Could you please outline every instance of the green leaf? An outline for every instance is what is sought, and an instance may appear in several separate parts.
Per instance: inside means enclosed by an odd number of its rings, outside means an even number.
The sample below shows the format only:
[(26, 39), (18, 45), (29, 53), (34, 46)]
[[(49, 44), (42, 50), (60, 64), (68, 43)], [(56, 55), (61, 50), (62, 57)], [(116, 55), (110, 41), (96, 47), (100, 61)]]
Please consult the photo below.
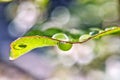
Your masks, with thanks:
[(58, 33), (54, 35), (53, 36), (52, 38), (43, 36), (28, 36), (27, 38), (27, 36), (19, 38), (16, 40), (12, 42), (10, 46), (11, 46), (10, 59), (14, 60), (15, 59), (23, 55), (31, 50), (35, 48), (47, 46), (53, 46), (58, 45), (58, 47), (62, 50), (66, 51), (70, 49), (71, 49), (73, 43), (74, 44), (79, 43), (83, 43), (91, 39), (95, 39), (103, 36), (115, 33), (120, 33), (120, 27), (110, 27), (112, 28), (108, 28), (104, 30), (100, 30), (98, 34), (98, 32), (95, 32), (94, 34), (90, 32), (92, 34), (90, 35), (91, 34), (86, 34), (82, 35), (79, 39), (79, 41), (75, 42), (69, 41), (69, 39), (67, 35), (63, 33)]
[(43, 31), (45, 37), (46, 36), (51, 37), (55, 34), (58, 33), (62, 33), (63, 31), (61, 29), (57, 28), (48, 28), (47, 30)]
[(47, 46), (53, 46), (57, 45), (59, 41), (55, 40), (51, 38), (40, 36), (32, 36), (28, 37), (23, 37), (19, 38), (11, 43), (10, 47), (11, 46), (10, 60), (11, 59), (13, 60), (23, 55), (31, 50), (35, 48)]
[(29, 31), (23, 36), (36, 36), (34, 35), (44, 36), (44, 33), (42, 31), (38, 30), (31, 30), (33, 31)]

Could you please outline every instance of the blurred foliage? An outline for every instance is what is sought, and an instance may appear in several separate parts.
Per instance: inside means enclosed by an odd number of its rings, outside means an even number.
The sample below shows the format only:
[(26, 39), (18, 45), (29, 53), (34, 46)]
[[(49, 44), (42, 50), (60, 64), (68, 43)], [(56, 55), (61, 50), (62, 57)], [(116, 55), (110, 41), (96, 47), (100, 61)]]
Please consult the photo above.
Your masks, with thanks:
[[(77, 0), (77, 2), (73, 5), (75, 6), (70, 6), (70, 9), (72, 13), (72, 15), (76, 15), (79, 16), (79, 21), (81, 21), (81, 24), (80, 22), (79, 27), (84, 28), (82, 29), (87, 29), (91, 27), (98, 27), (102, 28), (100, 27), (106, 27), (102, 24), (104, 23), (118, 20), (119, 13), (118, 0)], [(118, 25), (117, 23), (116, 25)], [(108, 24), (107, 26), (109, 26)]]
[(0, 0), (0, 2), (11, 2), (13, 0)]

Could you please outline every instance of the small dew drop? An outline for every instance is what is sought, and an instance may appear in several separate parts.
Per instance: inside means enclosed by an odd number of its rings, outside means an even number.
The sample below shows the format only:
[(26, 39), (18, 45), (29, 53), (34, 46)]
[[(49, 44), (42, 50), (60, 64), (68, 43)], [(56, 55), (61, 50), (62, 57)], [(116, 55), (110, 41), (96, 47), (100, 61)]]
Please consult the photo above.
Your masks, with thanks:
[(104, 30), (100, 30), (99, 33), (105, 32), (104, 31)]
[(111, 29), (115, 29), (119, 27), (111, 27)]
[(106, 28), (105, 31), (116, 29), (118, 27), (108, 27), (110, 28)]
[(79, 41), (82, 42), (86, 40), (92, 36), (88, 34), (86, 34), (81, 36), (80, 35)]
[(98, 34), (100, 32), (98, 31), (93, 31), (88, 34), (92, 35), (90, 36)]

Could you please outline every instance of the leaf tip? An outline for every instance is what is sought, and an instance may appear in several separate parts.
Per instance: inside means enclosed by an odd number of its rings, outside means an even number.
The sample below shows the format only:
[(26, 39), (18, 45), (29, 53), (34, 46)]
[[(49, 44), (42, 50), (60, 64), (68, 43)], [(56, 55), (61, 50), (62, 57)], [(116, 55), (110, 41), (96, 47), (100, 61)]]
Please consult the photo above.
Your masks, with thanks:
[(10, 51), (9, 61), (10, 60), (15, 60), (16, 59), (13, 55), (12, 51)]
[(9, 60), (16, 60), (14, 58), (10, 57), (9, 56)]

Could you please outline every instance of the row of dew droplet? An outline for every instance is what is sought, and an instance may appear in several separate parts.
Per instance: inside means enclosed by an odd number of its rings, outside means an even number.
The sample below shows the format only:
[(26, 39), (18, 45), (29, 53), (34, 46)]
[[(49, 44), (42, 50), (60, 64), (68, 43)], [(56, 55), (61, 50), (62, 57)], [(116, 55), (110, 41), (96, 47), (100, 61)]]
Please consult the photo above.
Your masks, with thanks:
[[(53, 35), (52, 38), (55, 39), (60, 40), (57, 45), (59, 49), (64, 50), (62, 51), (67, 51), (71, 49), (72, 48), (72, 44), (74, 44), (74, 42), (72, 43), (70, 43), (70, 39), (66, 34), (62, 33), (57, 33)], [(103, 30), (98, 29), (94, 30), (91, 32), (88, 33), (90, 34), (85, 34), (79, 37), (79, 42), (77, 43), (82, 42), (84, 42), (88, 40), (93, 37), (106, 32), (119, 28), (117, 27), (109, 27), (111, 28), (107, 28)]]
[[(90, 34), (85, 34), (81, 36), (80, 35), (79, 41), (82, 42), (86, 41), (88, 39), (96, 36), (97, 38), (97, 34), (99, 37), (100, 34), (105, 33), (112, 30), (119, 28), (117, 27), (108, 27), (110, 28), (106, 28), (103, 30), (99, 29), (95, 29), (92, 31), (88, 33)], [(111, 33), (112, 33), (112, 32), (111, 31)]]

